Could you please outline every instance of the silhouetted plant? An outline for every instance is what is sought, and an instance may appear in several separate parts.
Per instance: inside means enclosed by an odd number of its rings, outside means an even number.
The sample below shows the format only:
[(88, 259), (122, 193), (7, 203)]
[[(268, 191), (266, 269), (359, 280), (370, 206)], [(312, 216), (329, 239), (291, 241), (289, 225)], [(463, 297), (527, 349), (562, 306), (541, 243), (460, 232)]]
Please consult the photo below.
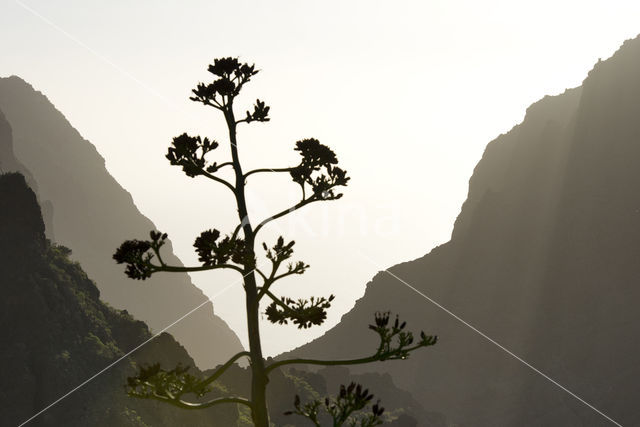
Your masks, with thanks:
[[(164, 262), (160, 253), (167, 237), (166, 233), (150, 231), (150, 240), (127, 240), (116, 250), (114, 260), (126, 265), (125, 273), (132, 279), (144, 280), (159, 272), (192, 272), (226, 269), (234, 270), (242, 275), (246, 297), (249, 344), (249, 351), (240, 352), (206, 378), (197, 378), (188, 373), (188, 367), (179, 366), (168, 371), (157, 364), (141, 368), (137, 376), (128, 379), (129, 394), (134, 397), (160, 400), (185, 409), (205, 408), (224, 403), (244, 404), (250, 408), (254, 424), (259, 427), (269, 427), (269, 416), (266, 403), (266, 388), (270, 371), (284, 365), (297, 364), (332, 365), (350, 365), (396, 359), (405, 359), (411, 351), (434, 344), (438, 338), (421, 333), (421, 340), (414, 344), (413, 336), (398, 319), (390, 326), (388, 313), (376, 313), (375, 324), (369, 327), (380, 336), (379, 347), (371, 357), (347, 360), (289, 359), (266, 364), (262, 354), (259, 324), (260, 305), (264, 297), (271, 301), (264, 312), (270, 322), (281, 324), (294, 323), (300, 329), (323, 323), (334, 296), (297, 299), (276, 296), (270, 289), (277, 281), (291, 275), (303, 274), (309, 266), (301, 261), (285, 263), (293, 256), (294, 241), (287, 242), (280, 236), (272, 246), (262, 243), (266, 259), (271, 265), (270, 271), (263, 271), (258, 264), (255, 248), (257, 234), (266, 224), (314, 202), (340, 199), (343, 195), (336, 190), (349, 182), (346, 171), (338, 167), (337, 155), (329, 148), (313, 138), (297, 141), (294, 149), (302, 156), (298, 165), (282, 168), (262, 168), (243, 172), (238, 152), (236, 127), (242, 123), (267, 122), (270, 109), (263, 101), (257, 100), (252, 112), (247, 111), (244, 119), (235, 119), (233, 104), (242, 87), (258, 73), (255, 66), (241, 63), (235, 58), (215, 59), (208, 69), (217, 78), (210, 84), (199, 83), (190, 99), (221, 111), (226, 121), (232, 160), (220, 163), (211, 161), (206, 157), (220, 146), (217, 141), (184, 133), (173, 140), (166, 156), (172, 165), (180, 166), (188, 177), (203, 176), (223, 185), (233, 193), (239, 217), (239, 224), (227, 235), (216, 229), (206, 230), (193, 242), (201, 265), (192, 267), (170, 266)], [(287, 173), (301, 189), (301, 198), (297, 203), (258, 222), (255, 228), (249, 216), (245, 196), (245, 187), (248, 177), (260, 173)], [(252, 375), (250, 400), (243, 397), (228, 397), (202, 401), (213, 383), (234, 363), (244, 357), (249, 358)], [(335, 400), (325, 401), (325, 409), (344, 424), (352, 412), (361, 410), (371, 397), (358, 386), (348, 386)], [(234, 183), (215, 175), (219, 170), (229, 166), (234, 172)], [(374, 405), (373, 412), (366, 426), (375, 425), (383, 409)], [(190, 402), (187, 396), (195, 396), (198, 401)]]
[[(363, 390), (361, 385), (351, 382), (349, 386), (341, 385), (339, 393), (336, 397), (327, 397), (323, 400), (313, 400), (301, 405), (300, 397), (296, 395), (294, 401), (295, 410), (285, 412), (284, 415), (300, 415), (310, 420), (316, 426), (320, 427), (321, 408), (331, 417), (334, 427), (339, 427), (346, 425), (353, 427), (357, 426), (364, 427), (373, 427), (383, 424), (382, 416), (384, 410), (379, 401), (368, 408), (369, 405), (373, 398), (373, 394), (370, 394), (367, 389)], [(369, 412), (363, 410), (369, 408)]]

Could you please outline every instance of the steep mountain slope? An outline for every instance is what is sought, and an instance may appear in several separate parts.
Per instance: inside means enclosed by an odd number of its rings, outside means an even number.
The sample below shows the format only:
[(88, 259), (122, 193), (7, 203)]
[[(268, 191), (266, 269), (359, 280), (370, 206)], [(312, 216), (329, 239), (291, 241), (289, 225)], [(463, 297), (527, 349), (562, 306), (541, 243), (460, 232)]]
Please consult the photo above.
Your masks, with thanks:
[[(457, 220), (451, 240), (420, 259), (392, 267), (389, 272), (412, 285), (623, 425), (640, 425), (640, 411), (633, 397), (640, 395), (640, 316), (636, 307), (640, 297), (640, 69), (640, 38), (626, 42), (613, 57), (596, 65), (581, 86), (554, 97), (546, 97), (530, 107), (523, 122), (489, 144), (470, 181), (468, 197)], [(446, 413), (453, 422), (472, 426), (613, 425), (609, 421), (404, 285), (400, 280), (382, 271), (368, 285), (365, 295), (334, 329), (315, 341), (292, 352), (297, 356), (348, 357), (348, 349), (375, 348), (375, 337), (364, 332), (375, 311), (391, 309), (408, 322), (409, 326), (440, 335), (440, 343), (403, 362), (389, 362), (359, 369), (388, 371), (399, 385), (409, 390), (424, 405)]]
[[(0, 376), (3, 385), (0, 390), (1, 426), (15, 426), (27, 420), (149, 338), (151, 334), (144, 323), (133, 319), (129, 314), (109, 308), (99, 300), (99, 291), (78, 264), (68, 260), (69, 250), (61, 246), (53, 246), (45, 240), (44, 227), (35, 195), (27, 186), (21, 174), (0, 174), (0, 287), (3, 297), (0, 301)], [(180, 345), (166, 332), (112, 367), (32, 420), (28, 425), (55, 426), (169, 426), (183, 425), (204, 426), (227, 426), (235, 424), (238, 415), (237, 408), (230, 406), (211, 409), (203, 412), (183, 411), (157, 402), (137, 400), (127, 397), (123, 388), (127, 377), (136, 373), (135, 365), (159, 361), (172, 367), (179, 363), (193, 366), (194, 362)]]
[[(15, 156), (13, 145), (13, 136), (11, 127), (4, 114), (0, 110), (0, 173), (11, 172), (19, 172), (24, 176), (29, 186), (35, 191), (37, 197), (38, 188), (37, 183), (29, 171)], [(47, 235), (51, 240), (55, 240), (55, 236), (53, 232), (53, 225), (52, 220), (53, 210), (51, 202), (39, 199), (38, 201), (41, 208), (46, 231)]]
[[(18, 77), (0, 78), (0, 108), (7, 120), (0, 120), (0, 165), (7, 170), (18, 170), (29, 176), (29, 182), (38, 193), (38, 198), (43, 204), (47, 220), (47, 237), (73, 250), (72, 258), (80, 262), (89, 275), (96, 281), (104, 300), (119, 309), (125, 309), (135, 317), (144, 321), (154, 330), (161, 330), (206, 300), (204, 294), (192, 284), (187, 274), (158, 275), (142, 285), (125, 277), (121, 268), (111, 258), (114, 251), (123, 241), (154, 229), (154, 224), (140, 213), (129, 194), (106, 171), (103, 159), (91, 143), (83, 139), (46, 97)], [(200, 367), (207, 368), (215, 366), (242, 349), (237, 337), (221, 319), (213, 314), (211, 304), (207, 304), (171, 328), (171, 332), (187, 349)], [(179, 259), (172, 256), (170, 244), (167, 249), (168, 263), (180, 265)]]
[(12, 142), (13, 138), (11, 127), (3, 113), (0, 110), (0, 173), (12, 171), (19, 172), (23, 174), (29, 183), (34, 180), (33, 179), (28, 172), (25, 167), (15, 156)]

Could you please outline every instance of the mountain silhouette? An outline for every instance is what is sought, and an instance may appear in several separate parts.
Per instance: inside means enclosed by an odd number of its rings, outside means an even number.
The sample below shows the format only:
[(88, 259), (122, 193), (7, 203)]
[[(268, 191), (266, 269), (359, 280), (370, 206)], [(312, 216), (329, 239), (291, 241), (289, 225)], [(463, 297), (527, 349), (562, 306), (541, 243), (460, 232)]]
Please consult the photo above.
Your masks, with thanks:
[[(202, 426), (226, 426), (234, 424), (238, 416), (237, 408), (230, 406), (202, 411), (181, 411), (163, 403), (129, 398), (124, 391), (127, 376), (136, 374), (136, 365), (160, 362), (171, 367), (179, 363), (193, 367), (194, 361), (169, 334), (163, 333), (122, 360), (117, 360), (151, 337), (147, 325), (131, 317), (126, 311), (113, 310), (99, 300), (100, 292), (78, 264), (69, 259), (70, 249), (52, 244), (45, 237), (45, 227), (35, 195), (20, 173), (0, 174), (0, 280), (3, 298), (0, 302), (0, 375), (3, 385), (0, 395), (0, 426), (15, 426), (29, 420), (28, 426), (174, 426), (179, 425)], [(70, 391), (79, 386), (78, 390), (65, 396)]]
[[(145, 321), (153, 330), (160, 331), (205, 301), (207, 297), (192, 284), (187, 274), (160, 275), (143, 284), (128, 279), (112, 258), (113, 251), (125, 240), (134, 237), (145, 238), (145, 232), (156, 228), (152, 222), (139, 212), (128, 192), (122, 188), (106, 170), (104, 160), (91, 143), (82, 137), (44, 95), (16, 76), (0, 79), (0, 167), (4, 171), (18, 171), (25, 175), (30, 185), (36, 192), (44, 213), (47, 237), (72, 250), (72, 258), (80, 263), (97, 285), (104, 300), (115, 308), (125, 309), (136, 318)], [(215, 315), (210, 302), (170, 328), (170, 332), (189, 352), (201, 369), (214, 367), (242, 349), (239, 339), (223, 320)], [(166, 249), (166, 261), (173, 265), (182, 265), (174, 255), (169, 242)]]
[(489, 143), (470, 180), (468, 197), (455, 224), (451, 239), (422, 258), (395, 266), (374, 276), (364, 295), (338, 325), (319, 338), (285, 356), (335, 358), (356, 356), (348, 349), (376, 348), (375, 335), (365, 332), (376, 310), (393, 310), (412, 327), (441, 337), (436, 346), (416, 353), (404, 362), (387, 362), (351, 370), (389, 372), (399, 386), (410, 391), (419, 402), (446, 414), (452, 423), (469, 426), (613, 425), (610, 421), (405, 285), (403, 280), (622, 425), (640, 425), (640, 411), (635, 398), (640, 395), (640, 317), (637, 306), (640, 293), (640, 38), (626, 41), (610, 59), (596, 63), (581, 86), (555, 96), (547, 96), (529, 107), (522, 123)]

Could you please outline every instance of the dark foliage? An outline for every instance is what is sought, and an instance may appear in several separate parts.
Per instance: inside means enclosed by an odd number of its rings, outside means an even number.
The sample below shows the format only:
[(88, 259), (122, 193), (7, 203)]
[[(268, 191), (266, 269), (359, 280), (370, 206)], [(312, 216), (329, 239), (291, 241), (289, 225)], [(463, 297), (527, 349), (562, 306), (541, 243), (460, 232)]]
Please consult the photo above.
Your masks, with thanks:
[(25, 254), (39, 255), (44, 249), (45, 243), (45, 226), (37, 202), (36, 195), (27, 186), (24, 176), (17, 173), (0, 174), (0, 233), (3, 237), (0, 241), (0, 254), (13, 265), (22, 265), (26, 262)]

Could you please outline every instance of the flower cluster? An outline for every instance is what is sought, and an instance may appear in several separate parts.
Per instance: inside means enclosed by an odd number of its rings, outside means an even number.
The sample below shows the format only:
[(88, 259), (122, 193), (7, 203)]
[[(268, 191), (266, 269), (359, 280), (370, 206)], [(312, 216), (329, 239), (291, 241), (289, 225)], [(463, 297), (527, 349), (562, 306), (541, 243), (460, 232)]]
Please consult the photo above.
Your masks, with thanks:
[(209, 72), (221, 78), (234, 79), (243, 79), (247, 80), (258, 72), (255, 68), (255, 65), (241, 64), (237, 58), (228, 57), (224, 58), (220, 58), (214, 59), (214, 64), (211, 64), (207, 67)]
[(266, 252), (266, 257), (274, 263), (278, 262), (279, 263), (289, 258), (293, 255), (293, 247), (296, 243), (293, 240), (286, 244), (284, 243), (284, 239), (281, 235), (272, 249), (269, 249), (265, 243), (263, 243), (263, 247)]
[(172, 165), (181, 166), (186, 175), (193, 177), (203, 174), (205, 170), (210, 173), (215, 172), (218, 168), (216, 162), (208, 166), (205, 159), (205, 155), (219, 146), (218, 142), (214, 140), (210, 140), (206, 137), (203, 139), (199, 136), (192, 137), (185, 133), (177, 137), (173, 138), (172, 144), (169, 148), (166, 157)]
[(125, 241), (116, 251), (112, 258), (119, 264), (127, 264), (124, 274), (133, 279), (140, 280), (144, 280), (150, 277), (156, 270), (156, 266), (152, 265), (151, 261), (155, 254), (159, 255), (160, 247), (164, 245), (168, 236), (166, 233), (162, 233), (155, 231), (150, 231), (150, 241), (144, 241), (135, 239)]
[(254, 257), (247, 250), (244, 240), (239, 238), (226, 236), (219, 240), (220, 236), (220, 232), (215, 229), (202, 232), (199, 237), (195, 239), (194, 246), (199, 256), (199, 260), (205, 266), (212, 266), (225, 264), (230, 260), (237, 264), (244, 264), (246, 260), (251, 264), (255, 264)]
[(269, 111), (270, 107), (265, 104), (264, 102), (257, 99), (255, 104), (253, 114), (246, 110), (246, 118), (243, 120), (248, 123), (255, 121), (262, 122), (266, 122), (270, 120), (268, 116)]
[[(240, 63), (237, 58), (226, 57), (214, 60), (214, 64), (209, 65), (208, 71), (219, 78), (209, 84), (199, 83), (193, 91), (194, 96), (190, 98), (191, 100), (215, 107), (220, 109), (226, 106), (230, 98), (237, 96), (244, 84), (250, 81), (251, 77), (258, 73), (254, 65)], [(218, 96), (222, 97), (219, 100)]]
[(417, 348), (436, 344), (437, 340), (437, 336), (427, 336), (421, 330), (421, 340), (415, 347), (409, 347), (414, 342), (413, 333), (404, 330), (407, 322), (400, 323), (398, 316), (396, 316), (395, 321), (392, 325), (389, 324), (390, 318), (390, 312), (377, 312), (375, 315), (375, 325), (369, 325), (369, 329), (375, 331), (380, 336), (380, 343), (376, 354), (376, 358), (381, 361), (385, 360), (406, 359), (411, 351)]
[(266, 281), (265, 285), (267, 288), (275, 281), (287, 276), (294, 274), (303, 274), (310, 266), (301, 261), (288, 264), (286, 273), (276, 275), (282, 263), (293, 256), (293, 247), (295, 244), (295, 240), (285, 244), (283, 237), (281, 235), (274, 246), (270, 249), (265, 243), (261, 244), (266, 252), (266, 258), (270, 260), (272, 264), (272, 269), (271, 276)]
[(298, 395), (295, 396), (294, 403), (295, 410), (284, 412), (285, 415), (297, 414), (306, 417), (316, 425), (321, 425), (321, 419), (320, 408), (324, 409), (331, 418), (333, 426), (342, 426), (346, 424), (351, 426), (372, 427), (383, 424), (382, 417), (384, 412), (384, 408), (380, 406), (380, 400), (373, 404), (369, 413), (360, 412), (368, 406), (374, 397), (367, 389), (363, 389), (361, 385), (351, 382), (348, 386), (340, 385), (340, 391), (337, 397), (326, 397), (323, 401), (319, 400), (315, 400), (302, 404)]
[(293, 181), (299, 184), (304, 190), (305, 184), (310, 186), (315, 197), (321, 200), (332, 200), (340, 198), (343, 194), (335, 194), (333, 188), (337, 186), (346, 186), (350, 178), (346, 176), (346, 172), (337, 166), (335, 166), (338, 162), (336, 155), (330, 148), (320, 143), (318, 140), (312, 138), (297, 141), (295, 150), (299, 152), (302, 158), (299, 165), (291, 169), (290, 173)]
[(327, 298), (323, 297), (312, 297), (308, 300), (301, 299), (295, 300), (285, 297), (276, 302), (275, 300), (268, 306), (265, 312), (269, 321), (280, 324), (286, 324), (290, 321), (298, 325), (298, 329), (309, 328), (313, 325), (321, 325), (326, 319), (327, 315), (326, 311), (335, 297), (333, 294)]

